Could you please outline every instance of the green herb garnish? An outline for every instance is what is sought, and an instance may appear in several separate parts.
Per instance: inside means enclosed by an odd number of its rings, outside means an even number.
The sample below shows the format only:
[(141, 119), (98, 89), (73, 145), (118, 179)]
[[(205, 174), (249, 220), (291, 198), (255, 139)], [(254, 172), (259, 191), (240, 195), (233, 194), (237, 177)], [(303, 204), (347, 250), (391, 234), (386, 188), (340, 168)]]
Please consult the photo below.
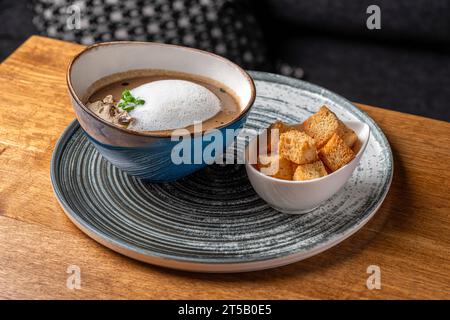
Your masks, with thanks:
[(135, 97), (131, 94), (130, 90), (127, 89), (122, 92), (121, 102), (118, 105), (118, 107), (125, 111), (130, 111), (134, 110), (135, 106), (142, 105), (146, 102), (142, 99), (140, 99)]
[(221, 88), (218, 89), (223, 93), (226, 93), (225, 89)]

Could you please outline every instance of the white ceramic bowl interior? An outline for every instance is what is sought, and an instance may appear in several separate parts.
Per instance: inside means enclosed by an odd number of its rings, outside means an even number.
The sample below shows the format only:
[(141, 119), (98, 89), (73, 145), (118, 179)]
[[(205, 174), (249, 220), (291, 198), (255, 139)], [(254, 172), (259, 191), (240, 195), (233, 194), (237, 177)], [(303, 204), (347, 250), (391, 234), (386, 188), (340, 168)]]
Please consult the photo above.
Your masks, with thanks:
[(76, 58), (69, 69), (69, 80), (75, 94), (80, 99), (85, 96), (89, 87), (97, 80), (116, 73), (142, 69), (158, 69), (181, 72), (207, 77), (220, 82), (231, 88), (240, 100), (240, 105), (243, 110), (253, 100), (254, 91), (253, 82), (246, 72), (236, 65), (225, 58), (200, 50), (173, 45), (145, 42), (112, 42), (99, 44), (89, 47)]
[[(308, 212), (316, 208), (324, 201), (328, 199), (341, 189), (348, 180), (357, 166), (363, 154), (369, 140), (370, 134), (370, 129), (368, 125), (358, 121), (343, 121), (347, 126), (354, 130), (358, 137), (358, 151), (355, 158), (349, 163), (338, 170), (324, 177), (306, 181), (290, 181), (273, 178), (262, 173), (247, 161), (246, 168), (247, 174), (253, 187), (260, 197), (266, 201), (272, 207), (282, 212), (288, 213), (299, 214)], [(255, 158), (253, 153), (257, 150), (256, 146), (258, 139), (254, 138), (248, 145), (246, 151), (247, 160), (250, 158)], [(260, 147), (260, 152), (265, 152), (264, 147)], [(264, 132), (259, 135), (265, 134), (265, 130)]]

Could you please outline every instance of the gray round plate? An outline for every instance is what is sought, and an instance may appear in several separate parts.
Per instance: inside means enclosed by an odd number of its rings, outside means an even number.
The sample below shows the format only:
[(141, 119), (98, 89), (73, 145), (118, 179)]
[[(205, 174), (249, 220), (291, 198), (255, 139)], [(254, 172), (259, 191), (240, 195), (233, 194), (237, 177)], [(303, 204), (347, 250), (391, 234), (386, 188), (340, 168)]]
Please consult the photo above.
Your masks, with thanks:
[(250, 113), (246, 128), (262, 129), (277, 119), (293, 123), (302, 121), (325, 103), (344, 120), (358, 120), (367, 123), (371, 129), (371, 138), (361, 162), (344, 188), (314, 211), (303, 215), (289, 215), (278, 212), (268, 206), (253, 190), (247, 178), (244, 165), (212, 165), (176, 182), (157, 184), (145, 183), (122, 172), (104, 160), (88, 141), (76, 120), (65, 131), (58, 142), (54, 151), (51, 166), (51, 179), (56, 196), (67, 215), (76, 225), (91, 237), (111, 249), (133, 258), (153, 264), (184, 270), (207, 272), (238, 272), (264, 269), (283, 265), (304, 259), (332, 247), (358, 230), (372, 217), (383, 201), (391, 183), (393, 168), (393, 160), (390, 147), (383, 133), (373, 120), (345, 99), (322, 88), (305, 82), (267, 73), (251, 72), (257, 86), (257, 99)]

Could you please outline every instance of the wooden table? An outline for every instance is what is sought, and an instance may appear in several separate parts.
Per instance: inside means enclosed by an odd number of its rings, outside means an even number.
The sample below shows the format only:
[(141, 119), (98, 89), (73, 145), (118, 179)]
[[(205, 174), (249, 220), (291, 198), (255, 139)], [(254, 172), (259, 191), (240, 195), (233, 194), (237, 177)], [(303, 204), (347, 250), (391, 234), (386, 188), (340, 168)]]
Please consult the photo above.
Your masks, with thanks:
[[(32, 37), (0, 65), (0, 298), (137, 298), (170, 299), (240, 298), (244, 299), (391, 298), (450, 298), (450, 123), (415, 116), (363, 105), (357, 105), (377, 121), (388, 137), (394, 153), (395, 169), (392, 187), (384, 203), (373, 219), (359, 232), (339, 245), (321, 254), (301, 262), (271, 270), (241, 274), (197, 274), (163, 269), (135, 261), (107, 249), (89, 238), (75, 227), (64, 214), (53, 193), (50, 181), (50, 160), (55, 143), (64, 129), (75, 117), (67, 94), (65, 75), (68, 62), (84, 46), (38, 37)], [(366, 285), (368, 265), (378, 265), (381, 269), (381, 290), (368, 290)], [(67, 289), (67, 269), (72, 264), (81, 268), (81, 289)]]

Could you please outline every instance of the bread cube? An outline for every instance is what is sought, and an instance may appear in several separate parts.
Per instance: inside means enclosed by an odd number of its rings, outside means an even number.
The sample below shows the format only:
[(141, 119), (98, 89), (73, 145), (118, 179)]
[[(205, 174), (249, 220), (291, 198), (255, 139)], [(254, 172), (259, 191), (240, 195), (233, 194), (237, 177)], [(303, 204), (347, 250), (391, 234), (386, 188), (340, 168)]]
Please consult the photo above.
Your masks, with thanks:
[(357, 140), (357, 137), (353, 130), (347, 127), (343, 122), (339, 120), (337, 116), (325, 106), (322, 106), (319, 111), (308, 118), (303, 124), (304, 131), (309, 135), (316, 140), (316, 145), (318, 149), (322, 148), (328, 141), (334, 133), (338, 133), (341, 137), (349, 147), (352, 147)]
[(353, 151), (347, 145), (344, 141), (339, 135), (335, 133), (325, 145), (323, 148), (319, 150), (319, 157), (327, 167), (333, 171), (337, 170), (354, 159), (355, 155)]
[(308, 164), (298, 165), (295, 171), (293, 176), (293, 180), (301, 181), (304, 180), (310, 180), (314, 179), (319, 178), (328, 174), (324, 165), (321, 160)]
[[(286, 124), (279, 120), (278, 120), (271, 124), (267, 130), (267, 149), (268, 153), (278, 153), (278, 150), (279, 138), (282, 133), (292, 130), (298, 130), (297, 126), (301, 126), (299, 125), (292, 125)], [(272, 138), (276, 139), (273, 142), (273, 147), (272, 144)], [(278, 130), (278, 134), (274, 131), (274, 130)]]
[(340, 128), (338, 132), (338, 133), (347, 145), (348, 147), (352, 148), (358, 139), (357, 135), (356, 134), (352, 129), (347, 127), (341, 120), (340, 123)]
[(293, 175), (294, 169), (294, 165), (288, 160), (283, 158), (278, 155), (272, 155), (266, 156), (261, 154), (258, 158), (258, 164), (257, 168), (264, 174), (280, 179), (291, 180)]
[(288, 131), (293, 129), (293, 127), (292, 126), (285, 123), (279, 120), (277, 120), (269, 126), (268, 131), (275, 130), (273, 129), (278, 129), (280, 133), (280, 134)]
[(281, 134), (280, 138), (279, 147), (279, 152), (280, 156), (297, 164), (302, 164), (314, 162), (317, 158), (317, 151), (315, 141), (309, 136), (305, 133), (297, 130), (292, 130)]
[(317, 113), (314, 114), (304, 121), (303, 126), (305, 132), (312, 137), (316, 141), (316, 145), (319, 149), (324, 146), (334, 133), (338, 132), (340, 126), (340, 122), (336, 115), (332, 112), (325, 106), (322, 106)]

